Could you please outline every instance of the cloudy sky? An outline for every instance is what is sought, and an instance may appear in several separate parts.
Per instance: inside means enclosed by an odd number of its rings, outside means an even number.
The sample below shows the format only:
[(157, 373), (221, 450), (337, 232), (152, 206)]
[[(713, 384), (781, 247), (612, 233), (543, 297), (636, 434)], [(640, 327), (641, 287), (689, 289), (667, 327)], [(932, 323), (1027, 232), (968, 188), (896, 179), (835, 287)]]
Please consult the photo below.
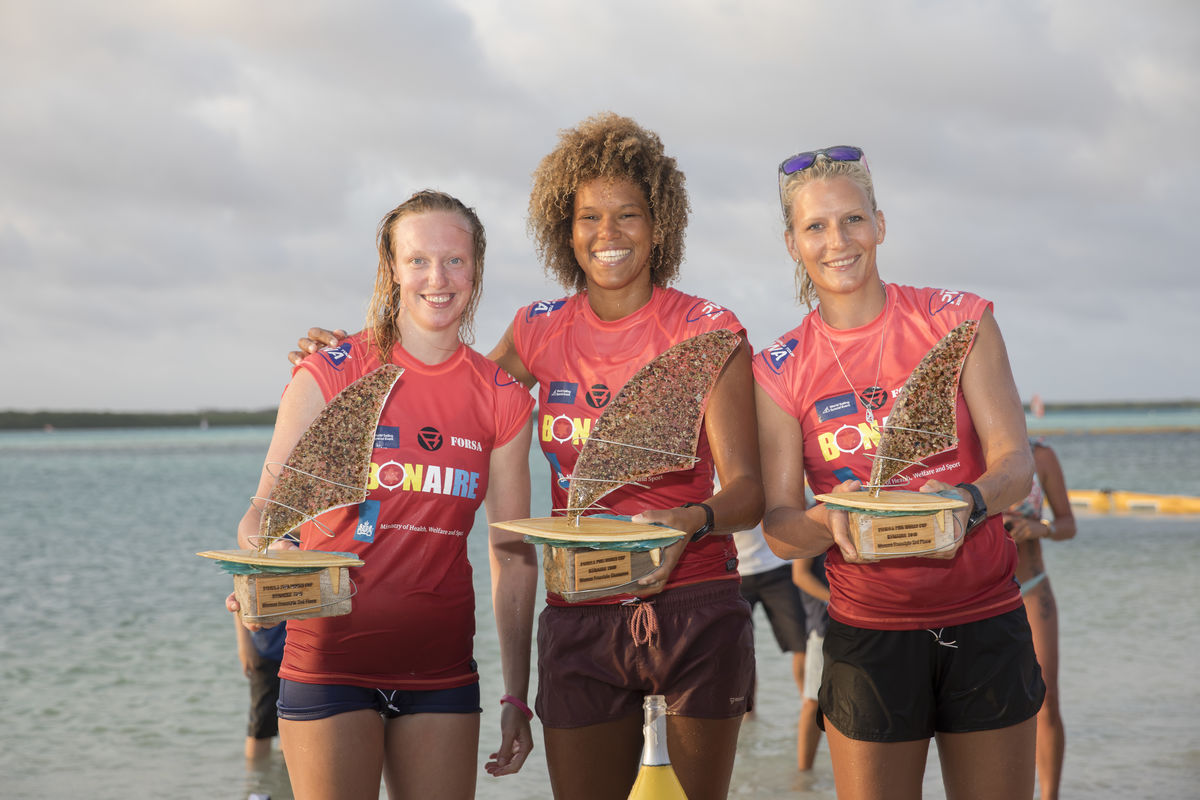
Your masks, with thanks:
[(896, 0), (873, 2), (802, 0), (620, 0), (588, 5), (556, 0), (209, 0), (0, 1), (0, 339), (14, 360), (0, 386), (0, 409), (190, 410), (273, 406), (289, 374), (284, 354), (311, 323), (359, 328), (375, 271), (374, 230), (381, 215), (420, 187), (440, 187), (476, 206), (488, 228), (489, 248), (477, 346), (489, 350), (519, 305), (563, 293), (544, 277), (524, 229), (530, 172), (561, 130), (603, 109), (628, 114), (658, 132), (687, 175), (693, 209), (680, 288), (732, 307), (759, 348), (799, 321), (777, 205), (775, 165), (790, 153), (830, 144), (855, 143), (867, 149), (889, 232), (879, 257), (885, 280), (974, 291), (994, 300), (1022, 395), (1057, 401), (1200, 398), (1200, 267), (1196, 262), (1200, 176), (1200, 6), (1191, 0), (1095, 3), (1091, 0)]

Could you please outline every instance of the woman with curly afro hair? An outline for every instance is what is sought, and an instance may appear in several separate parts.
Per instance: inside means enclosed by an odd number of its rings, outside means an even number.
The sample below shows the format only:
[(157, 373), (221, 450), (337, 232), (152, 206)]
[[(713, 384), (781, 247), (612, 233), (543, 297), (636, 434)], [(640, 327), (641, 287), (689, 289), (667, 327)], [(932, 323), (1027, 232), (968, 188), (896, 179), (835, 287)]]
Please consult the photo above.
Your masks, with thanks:
[[(676, 343), (706, 331), (724, 328), (741, 334), (743, 341), (716, 382), (705, 414), (695, 466), (637, 486), (628, 485), (603, 497), (608, 511), (698, 534), (665, 549), (661, 567), (642, 579), (632, 593), (569, 605), (552, 593), (539, 620), (537, 711), (542, 722), (552, 787), (557, 798), (625, 799), (636, 777), (642, 745), (642, 705), (645, 694), (667, 695), (669, 755), (689, 799), (726, 797), (740, 722), (752, 696), (754, 661), (749, 607), (740, 596), (732, 532), (755, 526), (762, 505), (750, 356), (743, 326), (729, 309), (668, 287), (679, 274), (689, 208), (684, 177), (655, 134), (630, 119), (605, 112), (561, 133), (558, 144), (534, 170), (528, 226), (545, 267), (571, 295), (521, 308), (491, 357), (526, 386), (538, 385), (539, 407), (535, 433), (552, 468), (552, 506), (566, 508), (566, 488), (578, 451), (607, 402), (641, 366)], [(714, 467), (722, 487), (714, 495)], [(647, 621), (654, 634), (640, 637)]]
[[(646, 694), (666, 695), (669, 757), (690, 800), (719, 799), (727, 796), (741, 719), (753, 701), (754, 659), (750, 608), (740, 595), (733, 532), (754, 527), (761, 515), (763, 500), (758, 453), (750, 350), (743, 325), (728, 308), (668, 287), (678, 275), (689, 208), (684, 177), (656, 134), (625, 117), (603, 112), (560, 134), (559, 142), (534, 171), (528, 225), (545, 268), (570, 295), (521, 307), (490, 357), (524, 386), (539, 388), (535, 434), (551, 467), (551, 504), (561, 514), (567, 504), (567, 489), (578, 452), (608, 402), (640, 367), (673, 345), (706, 331), (729, 329), (743, 340), (726, 364), (708, 399), (694, 466), (621, 488), (603, 497), (604, 511), (695, 533), (664, 549), (660, 567), (637, 582), (629, 593), (569, 604), (551, 592), (538, 624), (538, 692), (535, 706), (543, 727), (551, 783), (555, 797), (577, 800), (625, 800), (636, 778), (643, 744), (642, 707)], [(335, 340), (328, 331), (315, 330), (299, 344), (306, 350)], [(714, 469), (721, 485), (714, 494)]]

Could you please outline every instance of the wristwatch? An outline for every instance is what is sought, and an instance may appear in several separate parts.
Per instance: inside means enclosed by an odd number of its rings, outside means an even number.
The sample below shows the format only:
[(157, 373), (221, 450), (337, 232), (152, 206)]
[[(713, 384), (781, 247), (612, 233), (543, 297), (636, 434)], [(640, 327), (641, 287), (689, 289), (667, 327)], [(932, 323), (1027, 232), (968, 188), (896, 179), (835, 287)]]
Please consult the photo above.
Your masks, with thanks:
[(983, 523), (988, 518), (988, 511), (986, 505), (980, 492), (976, 486), (970, 483), (963, 482), (956, 484), (956, 488), (961, 488), (966, 490), (972, 499), (973, 506), (969, 515), (965, 532), (969, 533)]
[(704, 525), (692, 534), (690, 541), (695, 542), (713, 530), (714, 524), (714, 515), (711, 507), (704, 503), (689, 503), (683, 505), (685, 508), (697, 506), (704, 509), (706, 516), (706, 521)]

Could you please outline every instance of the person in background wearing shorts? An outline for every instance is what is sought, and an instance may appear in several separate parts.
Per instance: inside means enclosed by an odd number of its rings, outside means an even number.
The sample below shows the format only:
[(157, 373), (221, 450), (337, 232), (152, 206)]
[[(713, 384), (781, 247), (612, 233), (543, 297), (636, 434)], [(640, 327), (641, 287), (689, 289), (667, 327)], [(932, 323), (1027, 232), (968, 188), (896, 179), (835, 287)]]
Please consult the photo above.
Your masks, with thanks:
[(268, 629), (251, 632), (234, 616), (238, 647), (238, 654), (243, 673), (249, 681), (250, 699), (249, 715), (245, 745), (245, 757), (248, 762), (257, 762), (268, 756), (271, 750), (272, 740), (278, 735), (278, 722), (276, 706), (279, 692), (279, 667), (282, 660), (286, 634), (286, 624), (280, 624)]
[[(1046, 569), (1042, 551), (1042, 541), (1066, 541), (1076, 536), (1076, 525), (1062, 468), (1053, 449), (1042, 440), (1030, 441), (1036, 468), (1029, 496), (1003, 513), (1004, 525), (1018, 547), (1018, 561), (1015, 573), (1032, 630), (1034, 646), (1047, 688), (1045, 700), (1037, 718), (1037, 771), (1041, 800), (1058, 800), (1066, 746), (1065, 727), (1060, 707), (1058, 678), (1060, 666), (1058, 638), (1059, 624), (1056, 601)], [(1047, 503), (1050, 507), (1051, 519), (1044, 516)]]
[[(741, 577), (741, 595), (750, 604), (752, 613), (755, 607), (761, 602), (781, 652), (790, 653), (793, 678), (803, 699), (806, 664), (806, 615), (800, 591), (793, 579), (793, 564), (775, 555), (766, 544), (760, 526), (749, 530), (736, 532), (733, 536), (738, 555), (738, 571)], [(805, 741), (803, 712), (798, 727), (798, 768), (802, 770), (812, 767), (810, 762), (806, 768), (799, 743)]]
[(824, 569), (825, 554), (815, 557), (796, 559), (792, 564), (794, 581), (801, 592), (802, 603), (805, 609), (808, 634), (805, 652), (805, 662), (798, 744), (798, 761), (800, 770), (805, 771), (812, 769), (821, 734), (817, 721), (819, 712), (818, 697), (825, 661), (823, 650), (824, 639), (829, 619), (827, 608), (830, 595)]

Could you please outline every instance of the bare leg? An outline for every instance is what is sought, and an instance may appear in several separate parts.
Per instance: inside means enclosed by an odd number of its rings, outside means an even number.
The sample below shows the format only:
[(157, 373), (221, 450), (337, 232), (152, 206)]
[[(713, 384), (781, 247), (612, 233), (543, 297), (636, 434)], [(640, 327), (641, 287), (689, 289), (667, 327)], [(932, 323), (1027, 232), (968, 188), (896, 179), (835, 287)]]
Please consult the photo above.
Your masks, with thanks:
[(947, 800), (1029, 800), (1033, 797), (1036, 718), (1030, 718), (1024, 722), (1002, 729), (959, 734), (941, 733), (936, 734)]
[(1037, 716), (1036, 765), (1042, 800), (1058, 800), (1066, 742), (1065, 730), (1060, 710), (1058, 681), (1059, 665), (1058, 638), (1058, 620), (1055, 599), (1048, 578), (1033, 589), (1024, 599), (1036, 653), (1046, 687), (1045, 700)]
[(267, 758), (270, 754), (272, 746), (272, 738), (266, 738), (258, 739), (247, 736), (245, 742), (245, 757), (248, 762), (257, 762)]
[(638, 713), (617, 721), (578, 728), (559, 728), (543, 727), (547, 764), (554, 797), (564, 800), (626, 800), (637, 774), (642, 746), (642, 715)]
[(807, 771), (812, 769), (821, 735), (821, 731), (817, 725), (818, 701), (808, 698), (803, 698), (800, 715), (797, 753), (799, 770)]
[(672, 715), (667, 717), (668, 747), (671, 760), (688, 800), (723, 800), (727, 797), (737, 746), (741, 717), (725, 719), (705, 719)]
[(386, 758), (384, 772), (390, 800), (425, 800), (430, 797), (440, 800), (469, 800), (474, 797), (476, 785), (480, 716), (476, 714), (423, 713), (403, 716), (388, 720), (385, 725), (385, 746)]
[(848, 738), (827, 722), (826, 731), (834, 771), (835, 787), (839, 800), (920, 800), (923, 779), (929, 744), (928, 739), (908, 742), (888, 743), (861, 741)]
[(384, 723), (378, 713), (372, 710), (360, 710), (311, 721), (279, 720), (281, 742), (296, 800), (378, 800), (384, 753)]

